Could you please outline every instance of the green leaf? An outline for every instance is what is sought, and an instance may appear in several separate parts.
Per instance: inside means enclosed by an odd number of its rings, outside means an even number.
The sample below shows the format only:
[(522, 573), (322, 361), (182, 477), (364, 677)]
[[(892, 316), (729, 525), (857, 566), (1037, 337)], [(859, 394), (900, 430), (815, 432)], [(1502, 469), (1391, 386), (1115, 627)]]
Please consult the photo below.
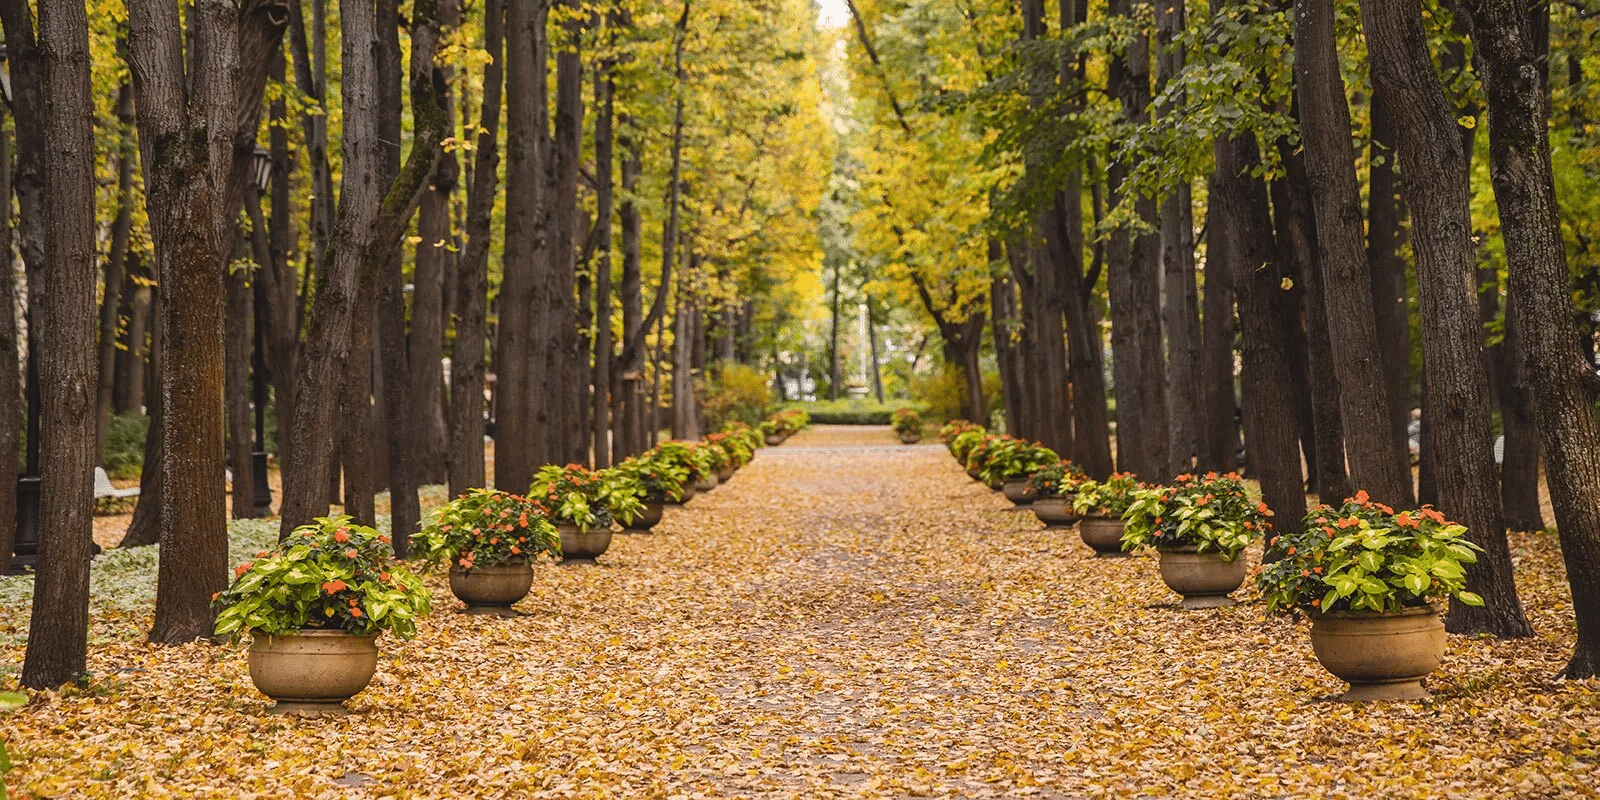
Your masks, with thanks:
[(0, 691), (0, 713), (12, 711), (25, 706), (29, 701), (29, 696), (21, 691)]
[(1467, 591), (1461, 591), (1454, 595), (1456, 599), (1469, 606), (1480, 606), (1484, 605), (1484, 601), (1478, 594)]

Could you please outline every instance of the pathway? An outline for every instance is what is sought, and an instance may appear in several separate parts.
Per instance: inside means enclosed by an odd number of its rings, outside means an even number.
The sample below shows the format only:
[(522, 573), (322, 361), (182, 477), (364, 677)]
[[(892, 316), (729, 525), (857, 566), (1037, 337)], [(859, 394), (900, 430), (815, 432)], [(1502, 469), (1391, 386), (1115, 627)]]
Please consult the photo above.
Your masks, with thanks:
[(101, 699), (78, 697), (30, 713), (12, 741), (41, 738), (17, 775), (40, 792), (129, 798), (165, 790), (202, 796), (817, 797), (1443, 796), (1453, 782), (1463, 795), (1555, 796), (1594, 790), (1596, 691), (1543, 683), (1563, 655), (1560, 644), (1511, 653), (1488, 676), (1451, 668), (1490, 652), (1487, 645), (1452, 640), (1452, 660), (1431, 684), (1447, 706), (1350, 707), (1312, 701), (1341, 688), (1312, 662), (1303, 633), (1287, 622), (1264, 620), (1257, 604), (1195, 614), (1176, 611), (1148, 559), (1094, 560), (1070, 532), (1050, 532), (965, 476), (938, 444), (902, 447), (886, 428), (821, 428), (767, 450), (727, 485), (671, 511), (654, 535), (621, 536), (596, 567), (542, 567), (520, 620), (457, 616), (445, 592), (417, 642), (386, 641), (378, 682), (354, 702), (348, 719), (312, 722), (265, 717), (236, 650), (207, 647), (151, 650), (133, 644), (96, 651), (96, 671), (122, 670)]

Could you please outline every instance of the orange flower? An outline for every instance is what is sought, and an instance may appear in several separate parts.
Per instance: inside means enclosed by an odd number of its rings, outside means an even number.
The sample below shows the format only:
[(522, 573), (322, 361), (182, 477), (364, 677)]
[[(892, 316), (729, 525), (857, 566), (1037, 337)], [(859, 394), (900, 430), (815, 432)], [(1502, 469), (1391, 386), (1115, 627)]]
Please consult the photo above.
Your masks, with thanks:
[(1265, 502), (1259, 502), (1257, 508), (1257, 512), (1271, 517), (1272, 512)]
[(1291, 545), (1286, 554), (1291, 556), (1295, 554), (1297, 550), (1297, 547)]
[(1408, 512), (1402, 512), (1396, 516), (1396, 524), (1401, 527), (1410, 527), (1414, 528), (1420, 526), (1420, 521), (1412, 518)]
[(510, 549), (510, 552), (515, 555), (515, 554), (519, 554), (522, 552), (520, 548), (516, 546), (512, 546)]
[(347, 588), (347, 585), (343, 580), (336, 580), (325, 582), (320, 586), (327, 594), (332, 595)]
[(221, 592), (219, 591), (213, 594), (211, 598), (212, 602), (216, 602), (220, 598)]
[(1356, 494), (1353, 499), (1357, 504), (1364, 504), (1368, 503), (1370, 498), (1368, 493), (1364, 490), (1360, 490)]
[(236, 578), (242, 576), (244, 573), (249, 571), (253, 566), (253, 561), (238, 565), (235, 569), (235, 574)]
[(1341, 529), (1345, 529), (1357, 526), (1361, 523), (1358, 518), (1352, 516), (1339, 520), (1337, 526)]
[(1312, 572), (1316, 574), (1322, 574), (1323, 570), (1324, 569), (1320, 566), (1312, 568)]
[(357, 618), (361, 618), (363, 615), (362, 609), (353, 607), (350, 612), (353, 617)]
[(390, 573), (386, 572), (380, 572), (380, 581), (384, 582), (386, 583), (390, 581)]
[(359, 552), (355, 549), (350, 549), (345, 552), (345, 556), (352, 559), (356, 558)]
[(1314, 607), (1320, 608), (1321, 602), (1320, 598), (1318, 599), (1313, 599), (1311, 605)]
[(526, 512), (523, 512), (519, 518), (519, 526), (526, 528), (529, 524), (528, 517)]
[(350, 536), (347, 529), (341, 528), (334, 533), (334, 538), (336, 542), (342, 543), (349, 542)]

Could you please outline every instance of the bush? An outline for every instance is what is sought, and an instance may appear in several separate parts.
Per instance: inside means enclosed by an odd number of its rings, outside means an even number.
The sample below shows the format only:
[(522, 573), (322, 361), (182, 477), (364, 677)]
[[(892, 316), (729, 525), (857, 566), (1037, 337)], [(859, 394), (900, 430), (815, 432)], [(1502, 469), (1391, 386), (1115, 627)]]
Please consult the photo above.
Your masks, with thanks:
[(891, 425), (893, 411), (903, 406), (879, 403), (874, 400), (853, 398), (834, 401), (819, 401), (800, 403), (791, 403), (788, 407), (802, 409), (809, 413), (811, 424), (856, 425)]
[(702, 413), (707, 429), (717, 430), (732, 422), (742, 422), (748, 425), (755, 425), (768, 415), (774, 407), (774, 399), (768, 383), (768, 375), (752, 367), (736, 363), (724, 363), (716, 377), (702, 380), (697, 388)]
[(135, 412), (112, 415), (107, 433), (105, 452), (102, 465), (110, 476), (116, 478), (139, 478), (142, 468), (145, 442), (150, 426), (149, 416)]

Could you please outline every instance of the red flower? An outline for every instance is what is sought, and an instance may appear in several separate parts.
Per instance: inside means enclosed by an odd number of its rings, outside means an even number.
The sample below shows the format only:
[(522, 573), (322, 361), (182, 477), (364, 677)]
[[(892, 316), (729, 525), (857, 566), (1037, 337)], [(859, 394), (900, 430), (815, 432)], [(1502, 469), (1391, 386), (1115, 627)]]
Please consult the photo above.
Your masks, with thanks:
[(342, 543), (349, 542), (350, 536), (347, 529), (341, 528), (334, 533), (334, 538), (336, 542)]
[(1353, 498), (1357, 504), (1367, 504), (1370, 498), (1369, 494), (1364, 490), (1359, 490)]
[(332, 595), (347, 588), (347, 585), (343, 580), (336, 580), (325, 582), (320, 586), (327, 594)]
[(352, 559), (356, 558), (359, 552), (355, 549), (350, 549), (345, 552), (345, 556)]
[(360, 608), (353, 607), (350, 612), (353, 617), (357, 618), (361, 618), (364, 614)]
[(249, 571), (253, 566), (253, 561), (238, 565), (235, 569), (235, 574), (236, 578), (242, 576), (244, 573)]

